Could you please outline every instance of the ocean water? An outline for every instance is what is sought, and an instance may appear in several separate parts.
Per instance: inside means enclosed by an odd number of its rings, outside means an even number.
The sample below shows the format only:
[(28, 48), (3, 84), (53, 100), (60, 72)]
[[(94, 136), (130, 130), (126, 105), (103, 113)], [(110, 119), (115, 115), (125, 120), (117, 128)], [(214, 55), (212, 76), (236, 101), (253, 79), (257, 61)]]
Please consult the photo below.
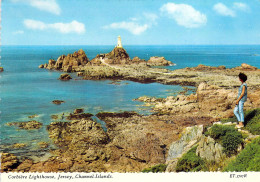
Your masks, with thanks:
[[(81, 80), (60, 81), (58, 78), (61, 72), (47, 70), (37, 68), (41, 64), (47, 63), (49, 59), (56, 59), (61, 55), (75, 52), (81, 48), (85, 51), (90, 60), (94, 58), (97, 54), (110, 52), (114, 46), (1, 46), (1, 66), (3, 66), (5, 71), (0, 74), (0, 95), (1, 99), (0, 106), (1, 115), (0, 119), (1, 145), (0, 147), (2, 151), (11, 152), (23, 155), (29, 151), (40, 152), (36, 144), (40, 141), (45, 141), (50, 142), (45, 126), (52, 122), (51, 115), (56, 114), (69, 113), (78, 108), (84, 108), (85, 112), (95, 114), (102, 111), (112, 112), (129, 111), (136, 111), (142, 114), (149, 114), (149, 108), (142, 107), (142, 103), (132, 100), (144, 95), (150, 96), (163, 97), (174, 95), (183, 90), (182, 86), (164, 85), (156, 83), (144, 84), (128, 81), (121, 81), (119, 85), (111, 84), (110, 80), (101, 81)], [(253, 46), (124, 46), (131, 58), (136, 56), (147, 60), (152, 56), (163, 56), (177, 65), (166, 67), (171, 70), (196, 66), (199, 64), (203, 64), (211, 66), (217, 66), (224, 65), (229, 68), (241, 65), (241, 63), (246, 63), (260, 68), (260, 46), (255, 45)], [(29, 121), (30, 120), (36, 120), (42, 122), (44, 126), (38, 130), (20, 130), (16, 127), (5, 125), (9, 122)], [(28, 147), (21, 149), (13, 149), (9, 146), (15, 143), (26, 143)], [(65, 100), (65, 103), (58, 105), (52, 104), (52, 100)], [(38, 114), (37, 118), (29, 119), (28, 116)], [(72, 74), (73, 78), (77, 78), (76, 74)]]

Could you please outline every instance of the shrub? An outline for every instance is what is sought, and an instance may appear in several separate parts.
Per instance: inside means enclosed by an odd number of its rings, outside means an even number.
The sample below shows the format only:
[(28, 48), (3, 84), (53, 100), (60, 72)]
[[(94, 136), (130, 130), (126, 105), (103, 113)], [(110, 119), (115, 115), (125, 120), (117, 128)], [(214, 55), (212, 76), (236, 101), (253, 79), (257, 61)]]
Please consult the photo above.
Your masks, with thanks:
[(208, 170), (203, 159), (196, 155), (196, 152), (197, 146), (191, 149), (179, 159), (176, 167), (176, 171), (179, 172), (183, 171), (186, 172), (204, 171)]
[(250, 143), (246, 145), (245, 149), (237, 156), (235, 160), (234, 160), (230, 163), (228, 165), (224, 170), (225, 171), (260, 171), (260, 137), (257, 138)]
[(167, 165), (163, 164), (160, 164), (149, 168), (147, 168), (141, 171), (144, 173), (152, 172), (155, 173), (161, 172), (165, 172)]
[(217, 125), (213, 125), (209, 130), (209, 135), (213, 138), (218, 142), (221, 143), (224, 148), (224, 152), (229, 155), (234, 154), (235, 154), (239, 145), (243, 142), (243, 138), (242, 134), (235, 129), (234, 126)]
[(222, 145), (224, 148), (224, 152), (229, 155), (234, 154), (235, 154), (239, 145), (243, 142), (242, 138), (243, 138), (241, 133), (237, 132), (229, 132), (231, 133), (227, 133), (224, 137), (223, 135), (222, 141)]

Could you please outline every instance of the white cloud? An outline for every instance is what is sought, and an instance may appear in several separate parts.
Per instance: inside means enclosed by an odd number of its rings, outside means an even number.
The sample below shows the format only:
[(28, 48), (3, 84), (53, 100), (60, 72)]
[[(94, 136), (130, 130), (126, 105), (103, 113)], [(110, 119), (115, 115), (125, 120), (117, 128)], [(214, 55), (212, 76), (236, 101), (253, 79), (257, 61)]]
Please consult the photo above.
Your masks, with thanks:
[(146, 30), (150, 28), (154, 25), (156, 24), (156, 19), (157, 21), (158, 16), (152, 13), (143, 13), (143, 15), (140, 19), (140, 17), (134, 17), (130, 18), (130, 21), (125, 21), (112, 23), (103, 27), (105, 29), (122, 29), (126, 30), (135, 35), (139, 35), (146, 31)]
[(20, 30), (13, 32), (14, 35), (23, 34), (24, 34), (24, 31)]
[(244, 3), (239, 2), (235, 2), (233, 5), (234, 8), (242, 11), (248, 12), (250, 9), (248, 5)]
[(229, 8), (225, 5), (222, 3), (218, 3), (214, 5), (213, 9), (219, 14), (223, 16), (227, 16), (234, 17), (236, 16), (235, 10), (234, 12), (233, 10)]
[(138, 35), (146, 31), (149, 27), (149, 25), (147, 24), (141, 25), (137, 23), (132, 21), (133, 22), (127, 22), (123, 21), (123, 22), (112, 23), (112, 24), (105, 26), (102, 28), (109, 29), (124, 29), (135, 35)]
[(31, 6), (43, 11), (46, 11), (53, 14), (59, 15), (61, 12), (61, 10), (59, 6), (56, 1), (57, 0), (12, 0), (12, 2), (17, 3), (17, 2), (29, 4)]
[(187, 28), (197, 28), (202, 26), (206, 24), (207, 23), (207, 19), (206, 15), (193, 8), (192, 6), (185, 4), (180, 4), (170, 3), (166, 3), (168, 4), (164, 4), (160, 9), (160, 11), (164, 14), (165, 14), (170, 18), (175, 20), (178, 25), (183, 26)]
[(24, 19), (24, 24), (28, 29), (37, 30), (55, 30), (61, 33), (76, 33), (80, 34), (85, 32), (85, 25), (82, 23), (75, 21), (75, 20), (69, 23), (59, 23), (47, 24), (41, 21), (32, 20), (28, 19), (26, 19), (25, 21)]

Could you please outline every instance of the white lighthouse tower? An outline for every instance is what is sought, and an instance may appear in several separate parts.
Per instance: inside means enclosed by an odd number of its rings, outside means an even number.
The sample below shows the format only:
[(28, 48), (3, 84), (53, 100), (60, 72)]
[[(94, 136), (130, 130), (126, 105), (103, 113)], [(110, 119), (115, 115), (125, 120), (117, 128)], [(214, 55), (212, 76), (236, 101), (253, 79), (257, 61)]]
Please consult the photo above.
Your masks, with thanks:
[(118, 40), (116, 48), (117, 47), (118, 48), (122, 48), (121, 38), (122, 37), (118, 36)]

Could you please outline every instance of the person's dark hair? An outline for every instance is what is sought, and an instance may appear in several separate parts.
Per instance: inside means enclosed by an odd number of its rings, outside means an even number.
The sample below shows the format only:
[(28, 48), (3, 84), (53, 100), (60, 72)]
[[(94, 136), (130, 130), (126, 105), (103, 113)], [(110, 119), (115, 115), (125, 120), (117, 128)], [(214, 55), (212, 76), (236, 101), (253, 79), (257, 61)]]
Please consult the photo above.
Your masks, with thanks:
[(243, 73), (239, 73), (239, 77), (244, 83), (247, 79), (247, 76)]

